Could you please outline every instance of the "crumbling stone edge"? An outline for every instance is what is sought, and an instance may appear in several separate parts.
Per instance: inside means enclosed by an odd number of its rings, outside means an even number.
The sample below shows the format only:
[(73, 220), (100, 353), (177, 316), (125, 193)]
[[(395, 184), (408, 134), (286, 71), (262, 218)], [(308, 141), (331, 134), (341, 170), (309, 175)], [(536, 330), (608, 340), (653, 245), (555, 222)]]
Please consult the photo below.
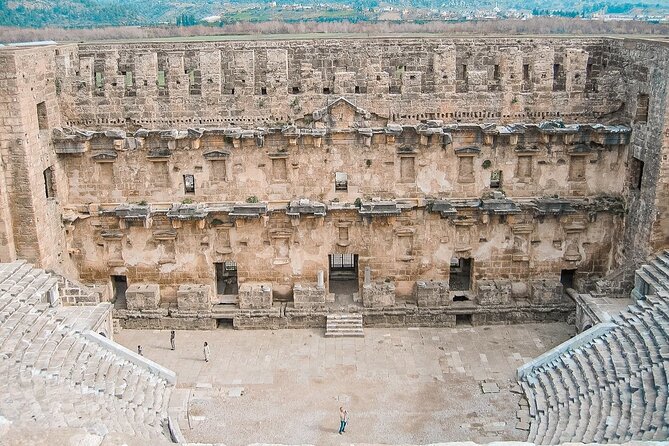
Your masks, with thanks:
[(166, 380), (169, 384), (176, 385), (176, 373), (144, 357), (139, 355), (132, 351), (90, 330), (86, 330), (82, 334), (86, 339), (99, 345), (113, 352), (123, 358), (139, 366), (144, 368)]
[(177, 420), (178, 412), (173, 408), (168, 409), (168, 427), (171, 439), (175, 443), (182, 444), (186, 443), (186, 440), (182, 433), (179, 425)]
[(579, 347), (584, 345), (596, 338), (603, 335), (617, 326), (615, 323), (607, 322), (598, 324), (566, 341), (523, 365), (517, 369), (517, 379), (519, 380), (537, 368), (552, 361), (565, 352)]

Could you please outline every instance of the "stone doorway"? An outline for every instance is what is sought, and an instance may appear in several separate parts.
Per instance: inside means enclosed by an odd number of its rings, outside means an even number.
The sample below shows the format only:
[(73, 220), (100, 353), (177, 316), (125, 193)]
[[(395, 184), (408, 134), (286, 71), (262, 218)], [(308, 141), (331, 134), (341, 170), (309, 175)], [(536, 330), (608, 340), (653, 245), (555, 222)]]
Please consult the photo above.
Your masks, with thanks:
[(471, 258), (452, 258), (450, 266), (449, 283), (451, 291), (469, 291), (471, 288)]
[(238, 287), (237, 264), (233, 261), (229, 260), (215, 264), (216, 280), (216, 293), (220, 304), (221, 303), (236, 303), (238, 295)]
[(560, 281), (563, 285), (565, 292), (567, 288), (573, 288), (574, 286), (574, 281), (576, 270), (577, 269), (563, 269), (562, 271), (561, 269)]
[(116, 309), (127, 309), (126, 296), (126, 291), (128, 287), (127, 277), (123, 275), (111, 275), (112, 290), (114, 307)]
[(334, 293), (338, 303), (342, 299), (350, 298), (352, 303), (353, 294), (358, 292), (358, 254), (329, 254), (329, 289), (330, 293)]

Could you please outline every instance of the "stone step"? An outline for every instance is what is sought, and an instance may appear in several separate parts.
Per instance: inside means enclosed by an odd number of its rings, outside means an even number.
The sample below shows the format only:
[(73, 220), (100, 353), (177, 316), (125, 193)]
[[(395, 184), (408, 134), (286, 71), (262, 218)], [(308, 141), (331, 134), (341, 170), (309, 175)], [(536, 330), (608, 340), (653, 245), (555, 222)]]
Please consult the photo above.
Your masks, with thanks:
[(330, 331), (325, 333), (325, 337), (364, 337), (364, 332), (361, 330), (342, 330), (340, 331)]
[(354, 313), (352, 314), (331, 314), (327, 315), (326, 331), (325, 336), (328, 337), (364, 337), (363, 326), (363, 319), (361, 314)]

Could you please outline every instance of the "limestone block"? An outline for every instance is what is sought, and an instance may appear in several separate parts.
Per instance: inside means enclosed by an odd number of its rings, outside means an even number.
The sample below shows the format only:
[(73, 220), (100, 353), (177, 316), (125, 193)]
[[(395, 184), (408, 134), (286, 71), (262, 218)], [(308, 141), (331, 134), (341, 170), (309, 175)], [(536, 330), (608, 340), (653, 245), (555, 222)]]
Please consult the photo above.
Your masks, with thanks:
[(158, 284), (131, 284), (126, 291), (127, 310), (146, 310), (157, 309), (160, 301), (160, 288)]
[(417, 281), (415, 289), (415, 298), (419, 307), (436, 307), (450, 305), (451, 301), (449, 294), (449, 286), (448, 281)]
[(207, 311), (211, 310), (212, 305), (211, 292), (211, 287), (207, 285), (193, 284), (184, 284), (179, 286), (177, 293), (177, 302), (179, 310), (188, 310)]
[(531, 298), (532, 303), (536, 304), (557, 303), (563, 300), (563, 286), (559, 281), (553, 280), (535, 280), (530, 282)]
[(512, 292), (512, 285), (510, 281), (506, 280), (480, 280), (477, 282), (478, 290), (478, 300), (480, 305), (500, 305), (510, 303)]
[(366, 283), (363, 285), (362, 294), (363, 306), (369, 308), (377, 308), (394, 306), (395, 302), (395, 286), (393, 282), (387, 281), (389, 282), (376, 282)]
[(327, 295), (326, 290), (324, 286), (320, 286), (316, 283), (310, 283), (304, 284), (298, 283), (293, 286), (293, 296), (295, 308), (316, 308), (324, 306), (326, 301)]
[(529, 288), (527, 283), (523, 282), (513, 282), (511, 285), (511, 294), (514, 299), (525, 299), (529, 298), (530, 292)]
[(272, 286), (268, 283), (243, 283), (239, 288), (238, 300), (240, 309), (252, 309), (271, 308), (273, 300), (272, 299)]

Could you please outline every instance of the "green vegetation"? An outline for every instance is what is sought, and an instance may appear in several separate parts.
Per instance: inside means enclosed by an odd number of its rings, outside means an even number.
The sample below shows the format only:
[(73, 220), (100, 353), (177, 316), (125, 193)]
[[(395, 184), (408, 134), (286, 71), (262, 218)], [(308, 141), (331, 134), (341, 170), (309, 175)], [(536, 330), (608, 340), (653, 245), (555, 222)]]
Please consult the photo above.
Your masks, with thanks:
[(330, 0), (325, 2), (314, 0), (277, 0), (272, 2), (259, 0), (182, 0), (178, 2), (171, 0), (0, 0), (0, 25), (27, 28), (55, 27), (72, 28), (119, 26), (175, 25), (179, 27), (189, 27), (199, 24), (216, 27), (242, 23), (280, 22), (290, 24), (304, 23), (410, 23), (419, 25), (435, 23), (472, 21), (491, 18), (519, 18), (530, 15), (571, 18), (576, 17), (591, 17), (597, 14), (624, 14), (630, 16), (641, 16), (646, 20), (658, 19), (652, 15), (669, 13), (668, 2), (611, 0), (592, 2), (581, 0), (558, 0), (548, 3), (541, 0), (462, 0), (457, 2), (438, 0), (405, 0), (398, 3), (381, 3), (377, 0)]

